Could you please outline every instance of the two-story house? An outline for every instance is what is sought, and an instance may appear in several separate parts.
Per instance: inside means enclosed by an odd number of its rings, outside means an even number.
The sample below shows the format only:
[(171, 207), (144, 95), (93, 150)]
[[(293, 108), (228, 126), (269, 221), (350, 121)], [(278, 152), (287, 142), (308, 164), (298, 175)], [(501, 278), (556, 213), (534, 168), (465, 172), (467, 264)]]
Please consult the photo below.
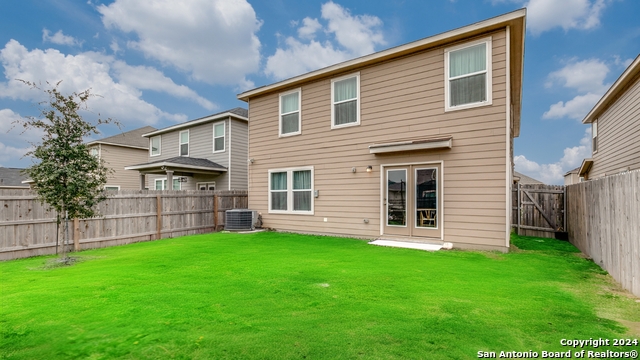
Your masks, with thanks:
[(239, 94), (238, 98), (249, 103), (249, 208), (261, 212), (264, 226), (284, 231), (352, 236), (438, 244), (449, 242), (455, 247), (508, 251), (510, 232), (513, 138), (519, 136), (523, 71), (526, 10), (522, 9), (474, 24), (304, 74)]
[(140, 128), (101, 139), (88, 142), (87, 146), (91, 154), (105, 161), (105, 165), (113, 171), (108, 177), (105, 189), (110, 190), (134, 190), (139, 189), (139, 178), (138, 173), (124, 170), (124, 166), (133, 163), (146, 161), (148, 152), (148, 141), (141, 135), (157, 130), (150, 126)]
[(248, 167), (247, 154), (248, 128), (247, 124), (248, 118), (247, 109), (235, 108), (230, 110), (211, 115), (143, 134), (149, 148), (145, 162), (124, 167), (128, 170), (136, 170), (140, 174), (138, 189), (171, 190), (230, 190), (235, 189), (244, 190), (248, 187), (247, 175)]
[(584, 160), (578, 171), (578, 176), (588, 180), (640, 169), (640, 54), (627, 68), (611, 87), (596, 104), (583, 120), (583, 124), (592, 124), (592, 157)]

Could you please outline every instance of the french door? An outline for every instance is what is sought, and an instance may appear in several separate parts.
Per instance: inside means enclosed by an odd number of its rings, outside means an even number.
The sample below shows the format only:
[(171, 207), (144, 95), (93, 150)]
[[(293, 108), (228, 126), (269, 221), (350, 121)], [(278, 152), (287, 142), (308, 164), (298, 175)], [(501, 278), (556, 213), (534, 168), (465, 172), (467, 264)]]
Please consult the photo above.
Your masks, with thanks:
[(382, 203), (384, 216), (383, 223), (383, 230), (385, 234), (393, 235), (441, 238), (442, 201), (441, 164), (425, 164), (383, 167), (384, 187)]

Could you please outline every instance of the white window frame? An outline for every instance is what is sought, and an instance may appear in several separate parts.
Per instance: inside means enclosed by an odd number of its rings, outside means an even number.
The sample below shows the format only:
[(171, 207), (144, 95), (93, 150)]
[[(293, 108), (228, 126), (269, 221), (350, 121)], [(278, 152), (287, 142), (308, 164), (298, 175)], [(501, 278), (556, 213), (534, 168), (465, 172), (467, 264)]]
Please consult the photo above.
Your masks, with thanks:
[[(360, 72), (358, 72), (336, 78), (331, 80), (331, 129), (335, 129), (353, 126), (360, 126), (360, 109), (361, 105), (360, 82)], [(335, 106), (336, 102), (334, 102), (334, 84), (339, 81), (351, 78), (356, 77), (356, 104), (357, 109), (356, 118), (356, 122), (349, 123), (337, 125), (335, 125)], [(352, 101), (353, 100), (346, 100), (341, 102)]]
[[(99, 159), (100, 157), (100, 152), (98, 148), (96, 147), (91, 147), (89, 150), (89, 154), (94, 157)], [(95, 152), (95, 153), (92, 152), (96, 151)]]
[[(149, 149), (150, 157), (159, 156), (161, 155), (161, 135), (157, 135), (149, 138)], [(158, 152), (157, 154), (153, 154), (153, 139), (156, 139), (154, 138), (158, 138)]]
[[(190, 148), (189, 144), (190, 136), (188, 128), (187, 130), (179, 131), (179, 140), (178, 155), (180, 156), (189, 157), (190, 155)], [(185, 144), (187, 145), (187, 153), (186, 155), (182, 155), (181, 147)], [(185, 143), (182, 142), (182, 134), (186, 132), (187, 134), (187, 142)]]
[[(225, 152), (226, 148), (226, 123), (225, 121), (221, 121), (213, 124), (212, 132), (213, 136), (212, 145), (213, 153), (221, 153)], [(224, 139), (223, 144), (223, 149), (221, 150), (216, 150), (215, 147), (215, 138), (216, 140), (215, 131), (215, 126), (222, 124), (223, 126), (223, 134), (222, 138)], [(221, 136), (217, 137), (220, 138), (220, 137)]]
[[(174, 190), (172, 185), (172, 189), (165, 189), (165, 184), (167, 180), (167, 178), (165, 177), (163, 178), (158, 178), (154, 179), (154, 185), (153, 190), (157, 190), (156, 183), (159, 181), (163, 182), (162, 183), (162, 190)], [(176, 190), (182, 190), (182, 182), (178, 182), (179, 186), (179, 189)], [(173, 180), (175, 180), (179, 177), (175, 177), (174, 175)]]
[(196, 183), (196, 190), (200, 190), (200, 186), (203, 185), (205, 185), (207, 187), (207, 191), (209, 185), (214, 185), (212, 186), (216, 187), (216, 182), (214, 181), (211, 181), (207, 182), (200, 182)]
[[(118, 185), (105, 185), (104, 188), (106, 190), (118, 191), (120, 190), (120, 186)], [(113, 189), (107, 189), (109, 188), (115, 188)]]
[(598, 133), (597, 129), (598, 125), (598, 119), (595, 119), (592, 123), (592, 154), (596, 154), (598, 151)]
[[(315, 192), (314, 187), (314, 166), (308, 166), (306, 167), (285, 168), (279, 169), (272, 169), (268, 170), (268, 213), (279, 214), (291, 214), (310, 215), (314, 215)], [(293, 197), (294, 190), (293, 189), (293, 171), (308, 171), (311, 170), (311, 189), (307, 190), (311, 192), (311, 211), (294, 211), (293, 206), (294, 202)], [(287, 210), (272, 210), (271, 201), (271, 174), (287, 172)]]
[[(445, 49), (445, 72), (444, 76), (445, 82), (445, 112), (472, 108), (490, 105), (492, 104), (492, 38), (488, 37)], [(480, 74), (485, 72), (486, 76), (485, 87), (486, 85), (486, 97), (485, 101), (465, 104), (454, 106), (450, 106), (450, 81), (456, 79)], [(459, 50), (477, 45), (483, 43), (486, 45), (486, 70), (463, 75), (453, 78), (453, 79), (449, 77), (450, 59), (450, 53)]]
[[(285, 137), (299, 135), (301, 134), (301, 122), (302, 118), (301, 109), (301, 88), (299, 88), (283, 93), (279, 94), (279, 137)], [(287, 115), (292, 114), (298, 112), (298, 131), (294, 132), (286, 133), (282, 133), (282, 119), (283, 115)], [(290, 112), (283, 114), (282, 109), (282, 98), (285, 96), (298, 92), (298, 110)]]

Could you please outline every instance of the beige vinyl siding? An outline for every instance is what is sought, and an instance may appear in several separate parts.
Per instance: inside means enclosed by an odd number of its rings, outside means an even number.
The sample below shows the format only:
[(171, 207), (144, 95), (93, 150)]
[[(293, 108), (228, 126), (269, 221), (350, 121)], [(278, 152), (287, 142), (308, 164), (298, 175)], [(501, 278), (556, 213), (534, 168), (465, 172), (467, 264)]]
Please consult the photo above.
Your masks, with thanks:
[(230, 175), (231, 189), (240, 189), (245, 190), (248, 186), (248, 128), (246, 122), (232, 119), (230, 123), (231, 128), (231, 134), (229, 137), (231, 152), (231, 168)]
[[(302, 134), (294, 137), (278, 137), (278, 94), (274, 93), (250, 99), (249, 157), (256, 160), (250, 167), (249, 207), (262, 213), (264, 226), (281, 230), (350, 235), (373, 239), (380, 235), (381, 183), (381, 165), (443, 161), (444, 184), (444, 240), (468, 247), (505, 249), (507, 218), (505, 213), (507, 164), (506, 121), (506, 49), (505, 32), (493, 33), (492, 88), (493, 105), (444, 113), (444, 47), (435, 49), (360, 69), (361, 125), (331, 130), (331, 79), (342, 75), (302, 84)], [(319, 197), (315, 199), (314, 215), (268, 214), (268, 169), (314, 166), (314, 190), (319, 190)], [(368, 145), (451, 134), (454, 148), (373, 155), (369, 153)], [(365, 172), (368, 165), (373, 166), (373, 173)]]
[(104, 160), (107, 167), (111, 168), (114, 172), (108, 176), (107, 186), (120, 186), (120, 190), (139, 190), (140, 184), (140, 177), (138, 171), (124, 170), (124, 166), (129, 166), (133, 164), (140, 164), (146, 162), (148, 157), (148, 151), (145, 149), (137, 149), (120, 146), (116, 146), (100, 144), (93, 147), (99, 148), (100, 157)]
[(601, 176), (618, 174), (624, 168), (628, 167), (632, 170), (640, 169), (640, 127), (640, 76), (637, 76), (633, 83), (598, 119), (598, 150), (593, 156), (594, 161), (593, 166), (589, 173), (589, 178), (594, 179)]

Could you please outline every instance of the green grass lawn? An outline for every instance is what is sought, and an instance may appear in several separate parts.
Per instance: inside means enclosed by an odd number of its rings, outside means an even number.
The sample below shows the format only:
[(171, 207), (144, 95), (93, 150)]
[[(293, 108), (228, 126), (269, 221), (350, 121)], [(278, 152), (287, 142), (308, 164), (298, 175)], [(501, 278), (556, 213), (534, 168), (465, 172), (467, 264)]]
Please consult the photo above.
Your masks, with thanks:
[(505, 254), (490, 252), (452, 251), (429, 252), (372, 246), (361, 240), (263, 232), (252, 234), (215, 233), (74, 253), (81, 261), (69, 267), (47, 267), (53, 257), (40, 257), (0, 263), (1, 293), (0, 322), (0, 359), (457, 359), (477, 358), (478, 351), (568, 351), (559, 344), (561, 339), (617, 338), (638, 337), (633, 325), (640, 321), (640, 303), (624, 292), (597, 265), (583, 258), (572, 245), (557, 240), (514, 237), (513, 242), (520, 250)]

